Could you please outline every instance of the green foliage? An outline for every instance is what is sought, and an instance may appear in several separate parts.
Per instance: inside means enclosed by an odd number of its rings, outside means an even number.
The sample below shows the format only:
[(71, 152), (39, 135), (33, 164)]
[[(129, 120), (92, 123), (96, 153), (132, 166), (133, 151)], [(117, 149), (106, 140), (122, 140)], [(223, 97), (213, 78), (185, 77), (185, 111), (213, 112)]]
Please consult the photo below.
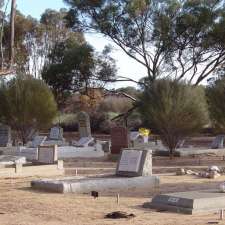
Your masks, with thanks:
[(44, 128), (48, 128), (51, 123), (57, 112), (57, 107), (53, 95), (47, 86), (43, 81), (34, 79), (29, 76), (19, 76), (6, 84), (2, 84), (0, 88), (0, 114), (1, 122), (9, 125), (18, 132), (23, 142), (26, 142), (29, 135), (32, 129), (36, 130)]
[(55, 47), (54, 54), (49, 55), (49, 59), (50, 63), (47, 63), (44, 68), (42, 73), (42, 77), (46, 82), (52, 89), (56, 97), (57, 102), (60, 106), (64, 103), (66, 98), (72, 93), (76, 91), (90, 87), (98, 87), (105, 84), (106, 82), (114, 77), (116, 73), (115, 64), (114, 60), (107, 54), (101, 54), (97, 55), (89, 44), (85, 43), (80, 43), (75, 39), (69, 38), (62, 42), (58, 43)]
[(199, 87), (194, 87), (175, 81), (165, 79), (161, 79), (163, 80), (158, 80), (152, 84), (150, 88), (145, 91), (141, 97), (140, 106), (139, 110), (143, 117), (150, 127), (157, 128), (161, 136), (163, 143), (167, 146), (170, 151), (171, 156), (179, 141), (183, 138), (196, 132), (204, 126), (207, 120), (207, 110), (205, 98), (203, 89)]
[(224, 105), (225, 99), (225, 78), (223, 77), (217, 80), (212, 84), (207, 87), (206, 90), (207, 97), (209, 108), (210, 116), (212, 123), (218, 132), (225, 132), (225, 103)]
[(166, 76), (172, 76), (179, 80), (185, 79), (196, 84), (198, 84), (222, 65), (225, 61), (225, 21), (225, 9), (224, 0), (183, 0), (132, 0), (128, 1), (120, 0), (99, 0), (95, 1), (87, 0), (82, 1), (74, 0), (63, 0), (72, 7), (67, 16), (68, 24), (75, 28), (79, 27), (85, 30), (96, 30), (109, 38), (123, 50), (126, 54), (146, 68), (146, 76), (144, 84), (146, 86), (159, 77)]

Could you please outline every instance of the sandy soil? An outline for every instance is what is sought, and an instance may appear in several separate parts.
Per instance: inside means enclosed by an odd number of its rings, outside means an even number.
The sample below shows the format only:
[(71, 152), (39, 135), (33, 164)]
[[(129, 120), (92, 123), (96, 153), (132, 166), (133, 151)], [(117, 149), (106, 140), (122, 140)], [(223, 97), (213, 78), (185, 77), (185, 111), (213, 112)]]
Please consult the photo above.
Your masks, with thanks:
[[(109, 225), (114, 224), (127, 225), (131, 224), (140, 225), (172, 225), (176, 224), (185, 225), (189, 225), (213, 224), (212, 222), (221, 224), (225, 224), (225, 220), (221, 221), (218, 213), (211, 213), (196, 215), (186, 215), (164, 212), (158, 212), (148, 209), (142, 208), (142, 204), (147, 201), (155, 194), (161, 192), (183, 191), (199, 189), (204, 189), (217, 187), (219, 183), (225, 179), (225, 176), (221, 177), (216, 180), (201, 179), (193, 176), (166, 176), (162, 175), (161, 178), (162, 183), (160, 189), (134, 193), (120, 193), (120, 202), (117, 206), (116, 199), (116, 193), (100, 193), (99, 199), (93, 199), (90, 195), (58, 194), (47, 193), (34, 191), (30, 189), (30, 180), (37, 179), (33, 177), (14, 179), (0, 179), (0, 225), (85, 225), (89, 224), (98, 225)], [(122, 219), (118, 220), (104, 219), (104, 215), (110, 212), (119, 210), (130, 213), (134, 213), (137, 217), (130, 219)]]

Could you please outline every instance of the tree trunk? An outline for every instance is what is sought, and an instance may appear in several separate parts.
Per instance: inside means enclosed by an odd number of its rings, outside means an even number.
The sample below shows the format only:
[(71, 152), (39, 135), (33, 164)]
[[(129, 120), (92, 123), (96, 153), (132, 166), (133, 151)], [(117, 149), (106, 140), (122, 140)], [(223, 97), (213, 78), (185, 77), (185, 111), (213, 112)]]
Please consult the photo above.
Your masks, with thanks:
[(11, 7), (10, 25), (11, 36), (10, 41), (10, 68), (12, 68), (14, 64), (15, 52), (14, 40), (15, 38), (15, 21), (16, 5), (16, 0), (12, 0)]
[(174, 149), (169, 149), (169, 154), (171, 161), (173, 159), (173, 155)]

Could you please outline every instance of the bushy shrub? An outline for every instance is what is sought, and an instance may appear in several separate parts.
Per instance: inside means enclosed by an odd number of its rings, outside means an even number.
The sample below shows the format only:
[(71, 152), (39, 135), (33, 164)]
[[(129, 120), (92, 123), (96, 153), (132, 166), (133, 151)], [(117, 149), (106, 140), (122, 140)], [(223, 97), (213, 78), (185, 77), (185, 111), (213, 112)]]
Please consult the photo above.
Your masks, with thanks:
[(209, 107), (210, 116), (213, 127), (217, 129), (215, 131), (224, 133), (225, 131), (225, 77), (224, 77), (217, 80), (206, 88), (207, 99)]
[(1, 85), (0, 90), (0, 118), (2, 122), (10, 126), (18, 132), (18, 134), (24, 143), (26, 142), (31, 130), (36, 130), (46, 128), (51, 124), (53, 119), (57, 113), (57, 106), (52, 93), (48, 87), (43, 81), (35, 79), (29, 76), (21, 76), (21, 75), (7, 83)]
[(150, 126), (156, 127), (160, 134), (163, 142), (168, 148), (170, 152), (170, 156), (172, 157), (173, 153), (177, 146), (179, 141), (183, 139), (183, 138), (196, 132), (200, 129), (206, 124), (207, 120), (207, 105), (205, 99), (204, 90), (199, 87), (195, 87), (187, 85), (184, 83), (180, 83), (176, 81), (172, 81), (167, 79), (163, 79), (154, 82), (143, 94), (140, 101), (140, 111), (145, 120), (149, 123)]

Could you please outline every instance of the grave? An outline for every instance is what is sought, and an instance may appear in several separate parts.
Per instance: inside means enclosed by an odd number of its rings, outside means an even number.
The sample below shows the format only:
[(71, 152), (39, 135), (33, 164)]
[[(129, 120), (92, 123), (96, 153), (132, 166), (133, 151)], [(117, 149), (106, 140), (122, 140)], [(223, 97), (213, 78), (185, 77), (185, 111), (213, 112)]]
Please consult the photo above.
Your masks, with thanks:
[(9, 126), (3, 125), (1, 123), (0, 128), (0, 147), (8, 147), (12, 145), (11, 136), (11, 128)]
[(179, 213), (192, 214), (207, 212), (214, 211), (218, 211), (225, 208), (225, 193), (222, 193), (218, 190), (201, 190), (199, 191), (195, 191), (183, 192), (164, 194), (160, 194), (155, 196), (150, 203), (146, 203), (145, 202), (144, 207), (149, 208), (153, 208), (153, 209), (170, 211)]
[(40, 163), (49, 164), (53, 164), (58, 160), (57, 151), (57, 145), (53, 145), (51, 146), (38, 146), (38, 162)]
[(213, 141), (211, 145), (211, 148), (214, 149), (222, 149), (224, 146), (224, 138), (225, 136), (223, 135), (220, 135), (216, 136), (216, 137)]
[(78, 113), (77, 117), (79, 130), (79, 136), (80, 138), (85, 137), (91, 137), (91, 133), (90, 120), (89, 116), (86, 112), (80, 111), (82, 112)]
[(59, 127), (60, 126), (54, 126), (56, 127), (52, 127), (50, 131), (49, 139), (52, 140), (63, 140), (63, 128)]
[[(151, 151), (145, 150), (131, 150), (125, 150), (125, 154), (121, 153), (121, 158), (117, 166), (117, 170), (116, 175), (111, 175), (105, 176), (105, 175), (94, 177), (74, 177), (55, 179), (48, 179), (36, 180), (31, 182), (31, 186), (36, 189), (62, 193), (87, 193), (93, 191), (114, 191), (118, 193), (125, 190), (132, 191), (137, 190), (144, 190), (159, 187), (159, 178), (155, 176), (151, 176), (152, 172), (151, 166), (152, 164)], [(127, 162), (132, 162), (132, 165), (127, 165)], [(129, 151), (129, 153), (126, 152)], [(129, 154), (132, 153), (132, 155)]]
[(119, 161), (116, 172), (116, 175), (123, 176), (131, 177), (140, 176), (151, 176), (152, 174), (152, 151), (150, 150), (136, 149), (132, 148), (130, 149), (123, 149), (123, 150), (120, 155)]
[(111, 154), (120, 154), (122, 148), (128, 148), (129, 143), (128, 132), (127, 128), (123, 127), (113, 127), (111, 130)]

